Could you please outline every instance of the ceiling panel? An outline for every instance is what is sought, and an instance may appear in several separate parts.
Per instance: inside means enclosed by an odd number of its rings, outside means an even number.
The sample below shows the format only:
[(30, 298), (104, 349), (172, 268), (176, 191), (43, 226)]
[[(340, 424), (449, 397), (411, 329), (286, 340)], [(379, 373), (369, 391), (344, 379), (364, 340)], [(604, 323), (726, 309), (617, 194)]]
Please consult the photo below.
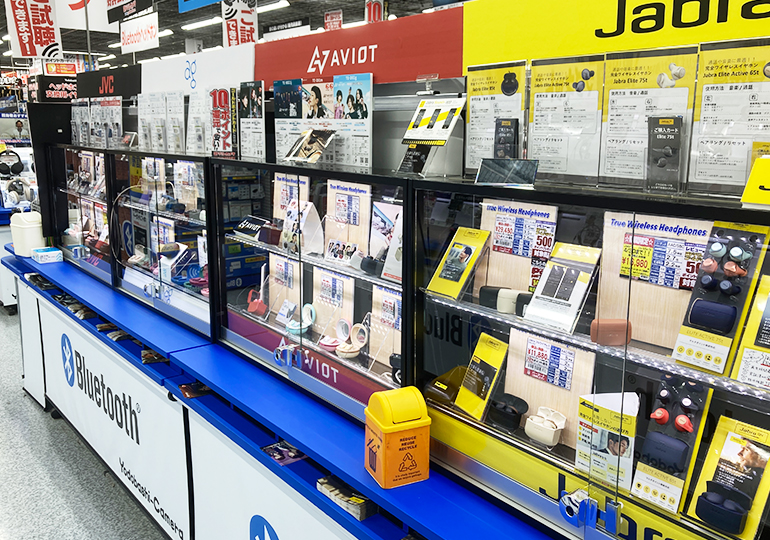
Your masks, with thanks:
[[(117, 58), (106, 61), (113, 66), (128, 64), (146, 59), (181, 53), (185, 48), (185, 38), (202, 38), (204, 49), (222, 45), (221, 23), (196, 30), (188, 31), (181, 30), (181, 26), (187, 24), (221, 15), (220, 5), (216, 4), (181, 14), (179, 13), (177, 0), (158, 0), (156, 4), (159, 14), (160, 30), (170, 29), (175, 33), (167, 37), (160, 37), (160, 48), (136, 53), (135, 60), (132, 54), (120, 55), (120, 48), (112, 49), (107, 46), (120, 40), (118, 35), (91, 31), (91, 49), (93, 53), (115, 54)], [(263, 13), (259, 15), (259, 26), (266, 26), (298, 19), (309, 17), (312, 30), (323, 26), (324, 12), (332, 10), (343, 9), (343, 22), (348, 23), (363, 20), (365, 0), (289, 0), (289, 7)], [(432, 0), (389, 0), (389, 13), (399, 17), (417, 14), (432, 6)], [(61, 29), (64, 51), (87, 51), (87, 43), (85, 31)], [(3, 36), (7, 33), (5, 11), (0, 9), (0, 27)], [(0, 56), (2, 67), (10, 67), (11, 58)], [(28, 62), (23, 60), (15, 60), (14, 63), (18, 68)], [(11, 47), (9, 42), (4, 42), (0, 47), (4, 51)], [(263, 6), (273, 2), (259, 0), (258, 5)]]

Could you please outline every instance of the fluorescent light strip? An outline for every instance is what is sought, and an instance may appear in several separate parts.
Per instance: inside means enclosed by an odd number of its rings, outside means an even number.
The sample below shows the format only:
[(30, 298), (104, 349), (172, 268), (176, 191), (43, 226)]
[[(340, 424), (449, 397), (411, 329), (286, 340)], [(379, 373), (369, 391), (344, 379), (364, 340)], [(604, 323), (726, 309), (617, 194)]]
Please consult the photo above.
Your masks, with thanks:
[(108, 47), (111, 48), (120, 48), (122, 45), (122, 43), (118, 42), (117, 43), (109, 44)]
[(210, 19), (204, 20), (181, 26), (181, 29), (186, 31), (198, 29), (217, 24), (221, 23), (223, 20), (221, 16), (217, 16)]
[(13, 52), (9, 50), (10, 51), (5, 51), (3, 54), (3, 56), (12, 56), (13, 54)]
[(155, 61), (159, 61), (160, 59), (160, 57), (154, 57), (149, 59), (141, 60), (139, 62), (140, 64), (153, 62)]
[[(80, 55), (87, 56), (88, 54), (87, 52), (75, 51), (62, 51), (62, 54)], [(91, 52), (91, 56), (98, 57), (102, 57), (106, 55), (103, 53), (97, 53)]]
[(263, 13), (279, 9), (290, 7), (290, 3), (286, 0), (280, 0), (280, 1), (262, 6), (257, 6), (257, 13)]
[(99, 59), (103, 61), (114, 59), (116, 58), (116, 55), (112, 54), (109, 55), (105, 56), (104, 56)]
[[(111, 67), (111, 64), (109, 63), (103, 62), (105, 63), (100, 62), (99, 64), (99, 68), (104, 68)], [(117, 67), (116, 65), (115, 67)]]
[(173, 35), (175, 33), (170, 29), (167, 29), (163, 30), (158, 33), (158, 37), (165, 37)]
[(10, 41), (11, 39), (10, 35), (9, 34), (5, 34), (7, 35), (2, 36), (2, 41)]
[(344, 29), (362, 26), (367, 24), (368, 23), (364, 20), (360, 21), (350, 23), (346, 23), (342, 24), (342, 28)]

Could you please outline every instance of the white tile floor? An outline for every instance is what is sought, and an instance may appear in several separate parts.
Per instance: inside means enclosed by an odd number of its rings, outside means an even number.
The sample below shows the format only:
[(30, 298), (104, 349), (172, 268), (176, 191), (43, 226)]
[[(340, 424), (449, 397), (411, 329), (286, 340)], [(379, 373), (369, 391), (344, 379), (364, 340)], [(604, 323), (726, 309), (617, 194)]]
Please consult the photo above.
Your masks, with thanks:
[(22, 390), (22, 368), (18, 316), (10, 316), (0, 307), (0, 540), (151, 540), (167, 538), (124, 490), (64, 420), (55, 420)]

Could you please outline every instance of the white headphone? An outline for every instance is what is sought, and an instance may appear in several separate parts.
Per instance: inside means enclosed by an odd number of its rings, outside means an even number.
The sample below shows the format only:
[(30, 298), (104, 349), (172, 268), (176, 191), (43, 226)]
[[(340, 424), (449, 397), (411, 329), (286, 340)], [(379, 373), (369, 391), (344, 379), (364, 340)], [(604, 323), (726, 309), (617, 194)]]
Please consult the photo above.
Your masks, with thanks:
[(32, 202), (34, 199), (34, 193), (27, 178), (19, 177), (9, 182), (6, 188), (10, 201), (15, 205), (23, 201), (27, 201)]

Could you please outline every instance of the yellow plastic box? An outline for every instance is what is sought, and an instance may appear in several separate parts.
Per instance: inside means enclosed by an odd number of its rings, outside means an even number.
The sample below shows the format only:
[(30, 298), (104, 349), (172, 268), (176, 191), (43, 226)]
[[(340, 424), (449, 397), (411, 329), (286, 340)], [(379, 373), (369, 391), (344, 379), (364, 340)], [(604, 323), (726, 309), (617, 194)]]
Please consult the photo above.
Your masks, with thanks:
[(372, 394), (365, 412), (366, 419), (365, 440), (366, 446), (365, 467), (382, 488), (388, 489), (428, 479), (429, 473), (430, 443), (430, 422), (424, 398), (414, 386)]

